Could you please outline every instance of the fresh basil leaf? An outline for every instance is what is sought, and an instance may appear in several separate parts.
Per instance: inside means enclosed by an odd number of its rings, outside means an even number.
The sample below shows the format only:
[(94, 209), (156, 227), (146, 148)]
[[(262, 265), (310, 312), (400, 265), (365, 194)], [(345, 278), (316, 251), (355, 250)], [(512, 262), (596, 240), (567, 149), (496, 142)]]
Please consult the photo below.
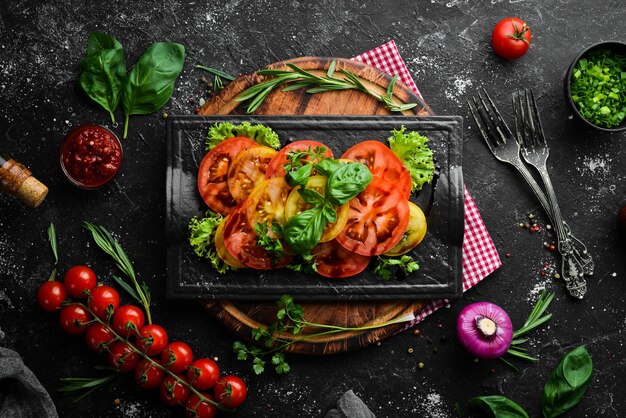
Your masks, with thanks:
[(504, 396), (494, 395), (492, 396), (488, 396), (476, 397), (470, 400), (470, 404), (480, 408), (489, 413), (492, 418), (529, 418), (529, 416), (521, 406)]
[(326, 199), (316, 191), (311, 189), (301, 188), (297, 190), (299, 194), (306, 203), (315, 207), (318, 206), (322, 206), (326, 203)]
[(175, 82), (183, 67), (185, 51), (184, 47), (178, 43), (161, 42), (150, 45), (139, 60), (133, 67), (128, 76), (124, 88), (124, 94), (122, 98), (126, 121), (124, 131), (124, 139), (127, 135), (128, 121), (130, 116), (134, 114), (149, 114), (155, 112), (164, 106), (170, 98), (173, 92)]
[(318, 173), (327, 177), (328, 177), (334, 172), (338, 170), (341, 166), (345, 164), (337, 160), (329, 158), (324, 158), (319, 161), (315, 163), (315, 167)]
[(315, 207), (299, 214), (293, 217), (284, 225), (283, 232), (285, 241), (290, 248), (295, 252), (299, 254), (307, 254), (316, 246), (320, 239), (326, 223), (323, 213), (322, 207)]
[(351, 163), (343, 164), (328, 177), (326, 192), (327, 197), (333, 205), (339, 206), (344, 204), (356, 196), (366, 188), (372, 180), (372, 175), (369, 169), (363, 164), (355, 162)]
[(322, 208), (323, 214), (327, 221), (332, 223), (337, 222), (337, 214), (333, 206), (330, 202), (326, 200)]
[(565, 355), (559, 364), (552, 372), (544, 388), (542, 399), (542, 412), (545, 418), (551, 418), (556, 417), (568, 411), (574, 407), (580, 402), (586, 391), (591, 380), (593, 365), (591, 358), (584, 345), (574, 349)]
[(123, 49), (122, 45), (118, 40), (111, 36), (103, 33), (97, 32), (91, 32), (88, 36), (88, 42), (87, 47), (86, 56), (92, 55), (106, 49)]
[(89, 35), (86, 55), (80, 65), (79, 84), (88, 97), (108, 111), (113, 124), (115, 123), (114, 112), (118, 105), (122, 95), (124, 81), (126, 76), (126, 64), (122, 45), (114, 38), (105, 34), (94, 32)]
[(300, 185), (303, 189), (307, 183), (313, 168), (313, 165), (307, 164), (298, 168), (298, 169), (287, 172), (285, 178), (288, 184), (294, 187)]

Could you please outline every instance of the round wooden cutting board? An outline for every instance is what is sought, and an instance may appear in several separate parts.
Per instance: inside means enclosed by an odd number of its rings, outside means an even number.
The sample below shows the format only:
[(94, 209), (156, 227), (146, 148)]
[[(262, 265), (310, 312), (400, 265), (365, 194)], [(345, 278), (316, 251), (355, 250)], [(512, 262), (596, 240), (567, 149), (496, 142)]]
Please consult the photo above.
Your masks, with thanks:
[[(287, 92), (273, 91), (253, 114), (260, 115), (380, 115), (391, 114), (383, 104), (366, 94), (355, 90), (309, 94), (302, 89)], [(377, 325), (409, 313), (418, 313), (426, 301), (400, 300), (395, 301), (337, 302), (298, 302), (304, 307), (304, 317), (310, 322), (346, 327), (360, 327)], [(251, 340), (251, 330), (274, 322), (277, 308), (274, 303), (245, 302), (220, 300), (207, 302), (209, 312), (244, 339)], [(287, 351), (304, 354), (332, 354), (361, 348), (394, 334), (405, 325), (401, 323), (362, 332), (343, 332), (299, 341), (288, 347)], [(317, 75), (324, 75), (332, 60), (337, 60), (337, 67), (354, 73), (368, 89), (372, 89), (384, 95), (391, 80), (390, 76), (371, 66), (352, 60), (336, 58), (304, 57), (271, 64), (268, 68), (286, 68), (285, 63), (292, 63)], [(197, 112), (201, 115), (245, 114), (245, 104), (234, 100), (241, 92), (265, 79), (255, 73), (238, 77), (213, 97)], [(432, 115), (430, 108), (422, 99), (398, 81), (394, 88), (394, 96), (398, 103), (418, 103), (416, 107), (403, 113), (407, 115)], [(319, 329), (304, 328), (303, 335), (319, 332)], [(289, 333), (279, 337), (291, 341), (295, 337)], [(338, 71), (334, 76), (340, 76)]]

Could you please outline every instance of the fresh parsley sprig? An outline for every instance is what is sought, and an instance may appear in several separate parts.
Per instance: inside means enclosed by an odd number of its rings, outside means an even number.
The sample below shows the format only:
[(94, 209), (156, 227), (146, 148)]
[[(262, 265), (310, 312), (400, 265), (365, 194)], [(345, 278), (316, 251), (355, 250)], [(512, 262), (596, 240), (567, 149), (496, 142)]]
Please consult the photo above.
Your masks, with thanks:
[[(278, 70), (274, 69), (257, 71), (257, 75), (269, 77), (267, 79), (245, 90), (237, 96), (236, 101), (242, 102), (249, 100), (246, 110), (247, 113), (252, 113), (260, 106), (268, 95), (278, 87), (284, 86), (281, 91), (285, 92), (305, 88), (307, 93), (311, 94), (343, 90), (358, 90), (371, 96), (383, 103), (391, 112), (400, 112), (414, 108), (417, 103), (399, 104), (394, 99), (393, 90), (398, 77), (394, 76), (390, 82), (385, 94), (381, 94), (365, 86), (354, 73), (338, 68), (335, 60), (333, 60), (324, 76), (318, 76), (291, 63), (285, 65), (291, 70)], [(337, 70), (343, 77), (334, 76)]]
[(419, 269), (419, 265), (410, 255), (403, 255), (400, 257), (378, 257), (378, 263), (374, 270), (374, 274), (380, 277), (385, 281), (390, 281), (394, 267), (402, 270), (404, 274), (409, 274)]
[(257, 245), (262, 248), (272, 256), (272, 261), (274, 264), (283, 258), (285, 251), (279, 238), (282, 236), (282, 226), (277, 223), (272, 224), (271, 230), (276, 237), (276, 238), (272, 237), (270, 233), (270, 229), (267, 224), (261, 222), (254, 224), (254, 230), (257, 234)]

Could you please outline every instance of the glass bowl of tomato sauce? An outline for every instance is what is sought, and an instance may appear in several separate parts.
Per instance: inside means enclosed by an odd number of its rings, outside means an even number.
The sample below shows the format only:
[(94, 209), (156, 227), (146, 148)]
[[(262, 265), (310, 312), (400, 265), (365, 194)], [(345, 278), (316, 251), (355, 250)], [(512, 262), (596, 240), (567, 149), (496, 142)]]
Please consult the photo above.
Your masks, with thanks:
[(111, 130), (98, 125), (88, 124), (77, 127), (67, 134), (61, 147), (60, 160), (61, 167), (68, 180), (73, 184), (84, 189), (96, 189), (104, 185), (114, 178), (121, 166), (123, 155), (122, 145), (118, 138)]

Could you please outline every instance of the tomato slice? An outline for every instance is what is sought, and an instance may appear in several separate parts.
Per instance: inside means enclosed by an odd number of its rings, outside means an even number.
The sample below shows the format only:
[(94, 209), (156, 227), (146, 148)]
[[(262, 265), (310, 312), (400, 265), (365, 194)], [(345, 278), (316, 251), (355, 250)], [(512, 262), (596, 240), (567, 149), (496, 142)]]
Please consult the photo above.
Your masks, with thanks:
[(237, 202), (244, 200), (250, 193), (254, 187), (264, 180), (266, 170), (270, 161), (278, 153), (274, 149), (263, 146), (257, 147), (247, 149), (241, 152), (232, 163), (228, 173), (228, 187), (233, 198)]
[(331, 241), (318, 244), (311, 252), (316, 256), (315, 260), (317, 268), (317, 273), (323, 276), (331, 278), (343, 278), (353, 276), (363, 271), (368, 265), (371, 257), (354, 253), (347, 250), (338, 243), (336, 239)]
[(391, 183), (379, 177), (375, 177), (365, 190), (349, 202), (350, 210), (346, 226), (337, 237), (337, 241), (345, 248), (352, 252), (363, 255), (376, 255), (385, 253), (394, 247), (401, 239), (407, 228), (409, 220), (409, 206), (401, 191)]
[(390, 250), (385, 253), (385, 255), (394, 256), (398, 256), (407, 253), (418, 245), (424, 237), (427, 230), (427, 225), (426, 218), (422, 210), (412, 202), (408, 200), (409, 210), (410, 211), (409, 222), (406, 231), (403, 235), (401, 240)]
[(402, 193), (405, 200), (410, 197), (412, 184), (410, 173), (399, 158), (386, 146), (382, 143), (374, 140), (369, 140), (357, 144), (348, 149), (341, 158), (363, 163), (368, 166), (373, 176), (382, 178), (395, 185)]
[(252, 228), (258, 223), (264, 223), (269, 226), (275, 222), (281, 225), (285, 224), (285, 209), (286, 201), (292, 189), (285, 180), (284, 178), (274, 178), (265, 180), (258, 185), (251, 191), (250, 195), (246, 200), (242, 202), (249, 223)]
[[(345, 226), (348, 219), (349, 209), (348, 203), (338, 207), (334, 207), (337, 214), (337, 221), (333, 223), (327, 223), (321, 237), (320, 242), (326, 242), (335, 238)], [(299, 186), (292, 190), (286, 202), (285, 215), (285, 219), (287, 220), (312, 207), (312, 206), (304, 201), (298, 192)], [(327, 177), (323, 176), (310, 176), (307, 182), (307, 189), (311, 189), (324, 196)]]
[(215, 234), (214, 241), (216, 247), (216, 251), (220, 259), (225, 263), (230, 266), (236, 268), (243, 268), (248, 267), (241, 262), (229, 252), (224, 243), (224, 228), (227, 221), (230, 215), (222, 219), (216, 230)]
[(236, 203), (229, 190), (228, 183), (228, 174), (232, 162), (240, 152), (246, 149), (254, 147), (258, 147), (258, 144), (249, 138), (241, 137), (235, 137), (223, 141), (206, 154), (200, 164), (198, 172), (198, 190), (204, 201), (212, 210), (221, 214), (226, 215), (230, 213), (236, 205)]
[(252, 228), (246, 215), (246, 209), (243, 202), (233, 210), (225, 224), (223, 232), (224, 238), (224, 245), (230, 254), (246, 266), (260, 270), (266, 270), (283, 267), (289, 263), (289, 257), (284, 257), (280, 260), (276, 260), (262, 248), (257, 245), (257, 240), (258, 236)]
[(304, 151), (309, 149), (313, 149), (317, 147), (325, 147), (327, 150), (323, 156), (332, 158), (333, 154), (329, 147), (319, 142), (310, 140), (299, 140), (301, 141), (296, 141), (287, 145), (280, 150), (269, 163), (265, 176), (267, 178), (280, 177), (284, 177), (286, 173), (284, 167), (288, 160), (288, 154), (292, 151)]

